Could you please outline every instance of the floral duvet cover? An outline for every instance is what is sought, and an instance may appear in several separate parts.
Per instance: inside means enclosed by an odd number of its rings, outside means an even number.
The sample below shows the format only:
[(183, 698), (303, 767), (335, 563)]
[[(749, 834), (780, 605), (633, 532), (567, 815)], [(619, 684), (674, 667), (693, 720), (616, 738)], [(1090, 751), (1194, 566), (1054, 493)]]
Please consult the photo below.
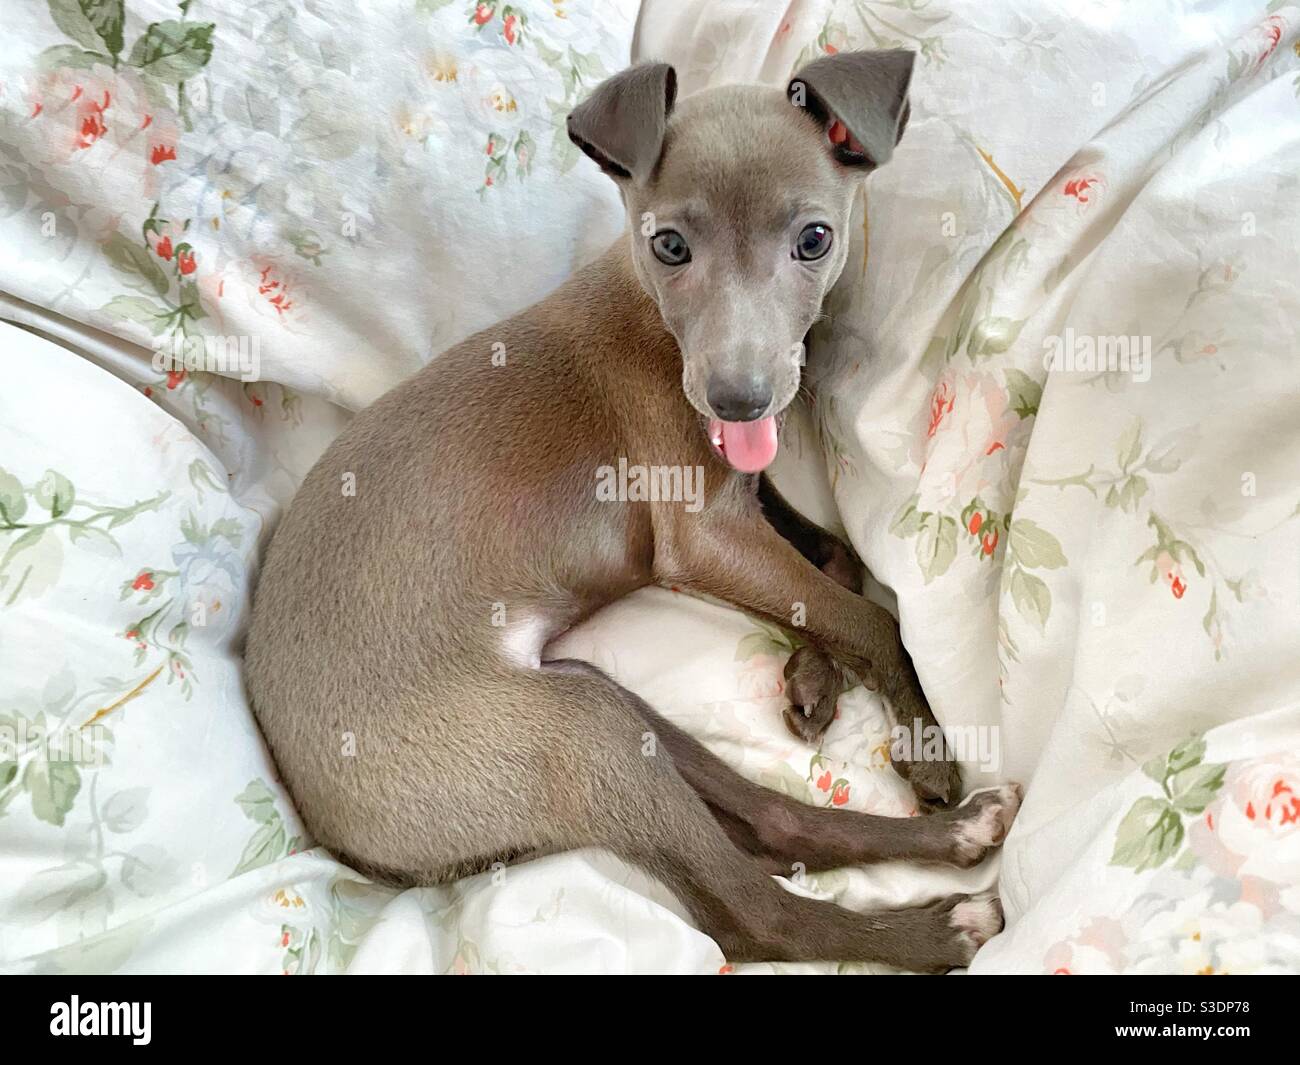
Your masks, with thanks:
[[(6, 6), (0, 88), (0, 743), (0, 966), (9, 971), (472, 972), (735, 971), (660, 886), (598, 851), (554, 856), (440, 888), (395, 892), (370, 884), (311, 845), (264, 751), (242, 690), (239, 649), (259, 552), (295, 485), (350, 415), (446, 346), (535, 300), (614, 239), (623, 223), (613, 188), (563, 137), (563, 115), (594, 83), (637, 57), (669, 58), (685, 91), (728, 80), (782, 81), (813, 55), (855, 47), (913, 47), (918, 53), (910, 126), (894, 161), (871, 180), (851, 261), (815, 347), (817, 407), (788, 423), (776, 479), (810, 513), (842, 527), (899, 603), (906, 642), (973, 782), (1016, 778), (1028, 785), (1025, 807), (998, 863), (956, 874), (892, 864), (799, 878), (793, 886), (856, 906), (897, 905), (999, 882), (1010, 926), (976, 957), (974, 972), (1266, 972), (1300, 967), (1300, 474), (1300, 381), (1294, 357), (1300, 311), (1300, 7), (1265, 0), (1147, 5), (976, 4), (965, 0), (796, 0), (790, 3), (407, 0), (245, 4), (227, 0), (16, 0)], [(790, 635), (669, 590), (646, 590), (608, 609), (556, 649), (597, 661), (749, 776), (810, 803), (910, 816), (916, 803), (888, 765), (889, 722), (876, 695), (852, 690), (818, 750), (791, 739), (779, 719)], [(876, 971), (828, 962), (809, 971)]]

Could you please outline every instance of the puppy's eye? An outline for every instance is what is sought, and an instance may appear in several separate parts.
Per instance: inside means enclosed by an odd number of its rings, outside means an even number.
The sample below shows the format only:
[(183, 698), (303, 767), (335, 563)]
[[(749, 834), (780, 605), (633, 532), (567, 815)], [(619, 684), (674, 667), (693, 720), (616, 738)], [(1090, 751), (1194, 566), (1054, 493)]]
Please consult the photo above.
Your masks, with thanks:
[(658, 260), (666, 265), (673, 266), (681, 265), (689, 261), (691, 257), (689, 247), (686, 241), (679, 232), (668, 230), (664, 230), (654, 235), (651, 242), (653, 252)]
[(816, 260), (824, 256), (830, 248), (832, 243), (832, 231), (828, 226), (821, 224), (811, 224), (803, 229), (796, 240), (794, 248), (794, 254), (796, 258), (806, 261)]

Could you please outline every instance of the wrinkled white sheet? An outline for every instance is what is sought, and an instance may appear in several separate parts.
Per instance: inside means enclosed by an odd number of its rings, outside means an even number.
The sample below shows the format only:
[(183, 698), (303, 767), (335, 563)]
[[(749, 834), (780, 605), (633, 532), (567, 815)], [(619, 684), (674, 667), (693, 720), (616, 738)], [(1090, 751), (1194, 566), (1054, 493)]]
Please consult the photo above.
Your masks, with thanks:
[[(0, 94), (0, 315), (55, 339), (0, 325), (6, 372), (0, 402), (0, 723), (26, 739), (15, 759), (0, 758), (0, 965), (11, 971), (717, 971), (731, 967), (661, 888), (604, 854), (563, 854), (440, 889), (395, 893), (369, 885), (309, 845), (265, 755), (240, 685), (238, 649), (258, 548), (304, 471), (354, 410), (453, 340), (528, 303), (610, 240), (621, 222), (612, 188), (557, 135), (556, 115), (632, 54), (636, 5), (530, 1), (505, 6), (425, 0), (407, 5), (194, 5), (177, 67), (108, 67), (76, 55), (118, 43), (22, 0)], [(872, 179), (867, 218), (815, 358), (826, 366), (816, 418), (788, 426), (777, 480), (809, 511), (842, 524), (879, 579), (898, 594), (906, 639), (941, 721), (998, 747), (993, 776), (1028, 782), (1027, 804), (1006, 848), (1000, 885), (1012, 925), (976, 958), (975, 971), (1266, 971), (1300, 966), (1300, 717), (1297, 679), (1296, 370), (1300, 8), (1252, 3), (1177, 3), (1154, 10), (1103, 4), (1072, 15), (1040, 2), (1000, 11), (976, 3), (651, 3), (639, 10), (635, 52), (676, 62), (684, 91), (725, 80), (783, 80), (818, 51), (902, 45), (919, 49), (911, 125), (893, 163)], [(780, 726), (782, 639), (730, 609), (648, 589), (568, 636), (562, 650), (600, 663), (748, 775), (811, 802), (906, 816), (915, 804), (887, 763), (887, 721), (876, 697), (852, 691), (818, 752), (796, 743)], [(991, 883), (992, 865), (956, 875), (898, 864), (824, 874), (803, 885), (853, 906), (895, 905)], [(259, 381), (154, 372), (148, 345), (181, 329), (260, 339)], [(1044, 338), (1151, 337), (1150, 374), (1043, 368)], [(131, 52), (173, 8), (131, 0), (119, 49)], [(51, 757), (36, 728), (80, 744), (78, 762)]]

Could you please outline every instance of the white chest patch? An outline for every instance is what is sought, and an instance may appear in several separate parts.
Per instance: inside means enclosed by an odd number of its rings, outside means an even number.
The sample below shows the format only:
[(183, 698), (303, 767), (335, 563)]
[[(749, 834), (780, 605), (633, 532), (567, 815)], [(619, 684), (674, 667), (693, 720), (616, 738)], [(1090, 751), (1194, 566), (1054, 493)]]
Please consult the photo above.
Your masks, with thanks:
[(542, 651), (549, 636), (549, 627), (544, 617), (532, 616), (516, 620), (507, 626), (502, 638), (502, 651), (506, 658), (515, 665), (530, 669), (540, 669)]

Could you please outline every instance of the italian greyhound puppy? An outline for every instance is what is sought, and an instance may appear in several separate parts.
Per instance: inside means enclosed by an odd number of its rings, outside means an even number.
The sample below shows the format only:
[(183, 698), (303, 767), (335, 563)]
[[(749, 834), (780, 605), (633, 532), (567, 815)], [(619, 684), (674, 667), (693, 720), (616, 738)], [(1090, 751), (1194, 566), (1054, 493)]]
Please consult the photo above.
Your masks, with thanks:
[[(1003, 922), (994, 896), (954, 896), (917, 908), (862, 914), (786, 891), (772, 875), (898, 858), (969, 867), (1003, 839), (1020, 803), (1015, 784), (976, 793), (960, 806), (953, 759), (897, 764), (934, 811), (928, 817), (892, 818), (811, 807), (749, 782), (611, 678), (582, 661), (544, 659), (547, 642), (614, 599), (652, 583), (716, 597), (781, 626), (802, 603), (805, 648), (787, 669), (791, 728), (814, 740), (832, 719), (844, 670), (883, 689), (901, 722), (934, 725), (893, 617), (855, 591), (862, 571), (850, 548), (798, 517), (757, 475), (777, 453), (777, 420), (800, 386), (800, 347), (846, 261), (852, 204), (863, 177), (889, 159), (906, 121), (912, 53), (885, 50), (822, 57), (800, 71), (787, 89), (729, 85), (676, 101), (674, 69), (660, 62), (636, 66), (606, 81), (568, 117), (570, 138), (617, 183), (630, 224), (627, 236), (539, 304), (447, 351), (355, 418), (310, 472), (270, 545), (245, 650), (251, 701), (283, 778), (315, 840), (364, 873), (397, 884), (431, 884), (548, 852), (601, 845), (665, 881), (730, 960), (870, 960), (928, 972), (964, 965)], [(700, 506), (669, 500), (607, 501), (597, 482), (621, 462), (646, 469), (703, 470)]]

